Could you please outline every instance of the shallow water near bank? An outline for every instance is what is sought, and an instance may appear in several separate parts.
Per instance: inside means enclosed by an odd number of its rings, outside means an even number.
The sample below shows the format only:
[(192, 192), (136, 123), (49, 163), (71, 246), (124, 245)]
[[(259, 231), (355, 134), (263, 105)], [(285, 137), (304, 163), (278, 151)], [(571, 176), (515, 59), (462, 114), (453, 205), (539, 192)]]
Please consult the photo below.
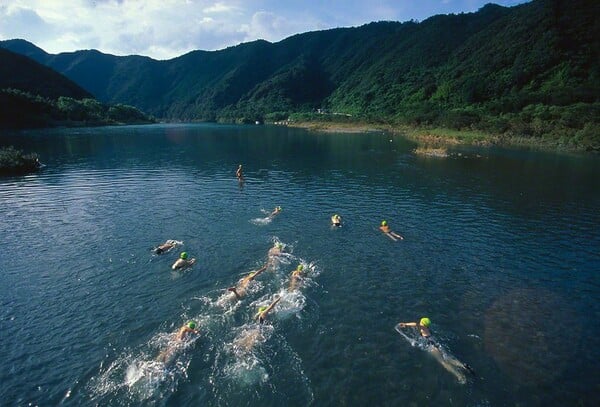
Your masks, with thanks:
[[(0, 397), (6, 405), (212, 405), (216, 406), (343, 405), (593, 405), (597, 401), (600, 295), (600, 192), (597, 186), (600, 162), (596, 157), (504, 149), (452, 148), (447, 158), (415, 156), (413, 142), (383, 133), (328, 134), (281, 127), (205, 125), (138, 126), (42, 131), (0, 136), (0, 142), (38, 153), (46, 168), (33, 175), (0, 178), (0, 299)], [(476, 371), (462, 385), (421, 347), (414, 345), (394, 329), (399, 322), (416, 320), (428, 315), (438, 341), (454, 356)], [(277, 242), (284, 243), (286, 256), (255, 279), (242, 301), (225, 301), (226, 289), (267, 261), (267, 252)], [(191, 318), (198, 322), (201, 336), (175, 345), (172, 333)], [(177, 272), (169, 268), (182, 250), (198, 260), (194, 266)], [(258, 308), (282, 297), (262, 327), (253, 320)], [(376, 229), (384, 218), (405, 240), (394, 242)], [(307, 269), (298, 290), (290, 291), (290, 275), (299, 263)], [(169, 238), (184, 244), (159, 257), (151, 249)], [(343, 217), (343, 226), (335, 229), (328, 223), (335, 212)], [(242, 162), (246, 180), (239, 184), (234, 171)], [(164, 349), (173, 349), (166, 364), (156, 361)], [(279, 204), (284, 210), (270, 220), (266, 216)]]

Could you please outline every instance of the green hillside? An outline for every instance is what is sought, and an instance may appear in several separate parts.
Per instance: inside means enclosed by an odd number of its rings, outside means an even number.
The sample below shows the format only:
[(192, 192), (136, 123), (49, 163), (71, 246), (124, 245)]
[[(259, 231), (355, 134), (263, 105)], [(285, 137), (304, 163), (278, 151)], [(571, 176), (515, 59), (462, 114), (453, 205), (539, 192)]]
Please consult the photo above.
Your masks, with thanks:
[(69, 79), (55, 71), (25, 56), (0, 48), (0, 123), (0, 128), (24, 128), (43, 127), (56, 125), (91, 124), (106, 124), (140, 122), (147, 122), (151, 120), (134, 107), (122, 105), (111, 106), (100, 103), (94, 99), (90, 93), (86, 91)]
[(479, 130), (490, 133), (544, 139), (556, 144), (598, 148), (600, 110), (599, 29), (600, 2), (589, 0), (535, 0), (512, 8), (489, 4), (475, 13), (434, 16), (422, 22), (377, 22), (354, 28), (345, 28), (300, 34), (276, 43), (257, 41), (213, 52), (195, 51), (167, 61), (159, 61), (137, 56), (119, 57), (88, 51), (51, 55), (22, 40), (3, 41), (0, 45), (28, 55), (66, 75), (104, 102), (131, 104), (158, 117), (187, 120), (261, 120), (314, 111), (318, 108), (350, 115), (356, 120), (394, 125), (403, 124), (466, 130)]

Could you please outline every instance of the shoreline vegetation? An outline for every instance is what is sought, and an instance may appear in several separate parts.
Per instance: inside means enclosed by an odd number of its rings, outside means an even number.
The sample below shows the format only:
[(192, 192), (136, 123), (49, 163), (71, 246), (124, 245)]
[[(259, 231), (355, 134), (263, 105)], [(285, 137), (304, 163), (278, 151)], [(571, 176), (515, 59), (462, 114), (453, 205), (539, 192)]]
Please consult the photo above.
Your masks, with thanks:
[(330, 133), (347, 133), (384, 132), (394, 135), (401, 135), (418, 144), (415, 153), (430, 156), (444, 157), (448, 155), (447, 151), (449, 147), (461, 145), (469, 145), (487, 147), (495, 146), (518, 147), (523, 147), (541, 150), (547, 150), (571, 152), (583, 152), (600, 153), (600, 144), (593, 139), (600, 137), (596, 132), (591, 140), (573, 140), (567, 137), (558, 138), (554, 137), (527, 137), (516, 134), (495, 134), (477, 130), (466, 129), (460, 130), (429, 126), (415, 126), (400, 124), (393, 124), (371, 123), (359, 121), (299, 120), (288, 120), (284, 122), (275, 122), (274, 124), (285, 125), (315, 131)]
[(0, 175), (22, 175), (39, 170), (43, 165), (40, 163), (38, 153), (32, 153), (26, 154), (22, 151), (16, 149), (12, 146), (0, 148)]
[(0, 89), (0, 129), (21, 129), (63, 127), (87, 127), (111, 125), (151, 124), (157, 122), (154, 118), (149, 116), (132, 106), (120, 104), (113, 105), (101, 103), (93, 98), (78, 99), (62, 96), (55, 98), (45, 97), (16, 89)]

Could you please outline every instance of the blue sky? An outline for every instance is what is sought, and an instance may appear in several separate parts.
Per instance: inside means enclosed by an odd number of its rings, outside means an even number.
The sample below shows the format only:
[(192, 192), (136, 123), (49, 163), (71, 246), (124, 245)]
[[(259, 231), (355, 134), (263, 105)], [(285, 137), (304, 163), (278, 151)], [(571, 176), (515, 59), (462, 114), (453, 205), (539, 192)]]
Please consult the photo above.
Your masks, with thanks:
[[(276, 42), (298, 33), (332, 28), (357, 26), (374, 21), (394, 21), (423, 20), (433, 15), (476, 11), (490, 1), (482, 0), (286, 0), (27, 0), (0, 0), (0, 39), (22, 38), (34, 43), (48, 52), (55, 53), (85, 49), (94, 49), (118, 55), (139, 54), (158, 59), (170, 59), (192, 50), (215, 50), (258, 39)], [(496, 4), (511, 6), (523, 3), (528, 0), (497, 0)]]

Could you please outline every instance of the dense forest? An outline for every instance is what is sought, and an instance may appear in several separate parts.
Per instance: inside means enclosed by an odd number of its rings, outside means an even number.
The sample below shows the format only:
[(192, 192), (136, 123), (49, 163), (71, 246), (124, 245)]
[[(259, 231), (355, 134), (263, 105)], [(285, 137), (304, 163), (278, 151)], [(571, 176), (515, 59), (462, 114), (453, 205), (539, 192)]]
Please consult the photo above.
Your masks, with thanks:
[[(593, 148), (600, 148), (600, 22), (600, 2), (593, 0), (535, 0), (510, 8), (489, 4), (474, 13), (435, 16), (421, 22), (377, 22), (354, 28), (343, 28), (300, 34), (276, 43), (256, 41), (214, 52), (194, 51), (170, 60), (160, 61), (138, 56), (117, 57), (94, 51), (81, 51), (52, 55), (23, 40), (2, 41), (0, 46), (25, 55), (65, 75), (105, 103), (125, 103), (165, 119), (212, 121), (274, 121), (290, 117), (328, 119), (351, 116), (352, 120), (392, 125), (401, 124), (462, 130), (480, 130), (488, 133), (545, 140), (558, 145)], [(311, 114), (317, 110), (339, 114), (335, 116)]]
[(44, 127), (58, 125), (90, 125), (128, 123), (146, 123), (152, 120), (134, 107), (120, 104), (114, 106), (101, 103), (94, 99), (91, 94), (67, 78), (57, 72), (26, 57), (0, 48), (0, 111), (0, 127), (7, 128), (25, 128)]

